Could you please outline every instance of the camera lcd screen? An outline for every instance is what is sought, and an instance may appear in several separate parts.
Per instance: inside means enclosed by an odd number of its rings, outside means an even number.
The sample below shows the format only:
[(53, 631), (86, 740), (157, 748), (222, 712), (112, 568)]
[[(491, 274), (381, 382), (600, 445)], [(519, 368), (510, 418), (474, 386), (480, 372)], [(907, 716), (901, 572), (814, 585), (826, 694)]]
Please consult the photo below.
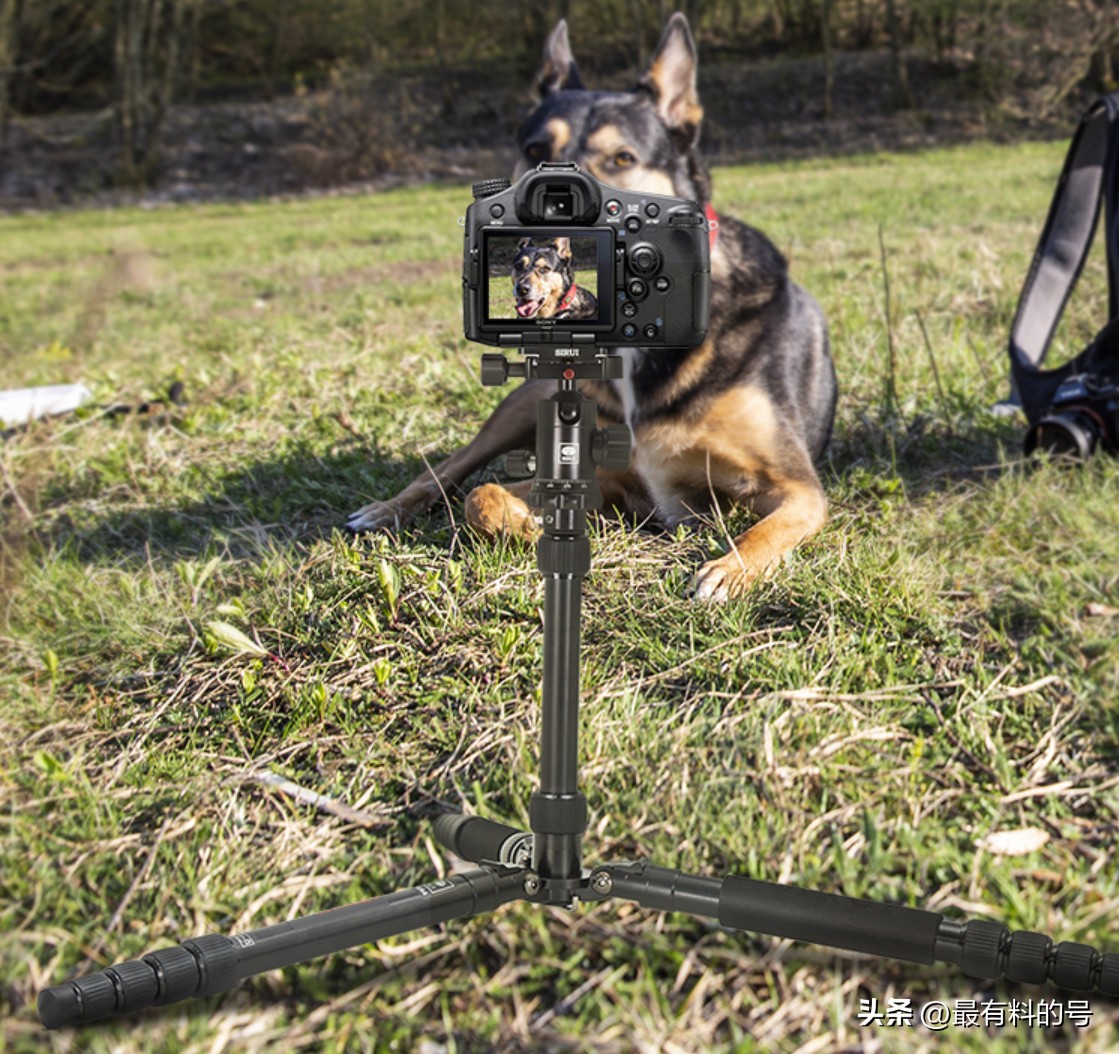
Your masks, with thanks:
[(555, 323), (566, 328), (598, 329), (611, 327), (613, 312), (613, 231), (566, 228), (530, 228), (513, 232), (490, 229), (484, 231), (484, 260), (486, 325), (517, 329), (527, 325)]

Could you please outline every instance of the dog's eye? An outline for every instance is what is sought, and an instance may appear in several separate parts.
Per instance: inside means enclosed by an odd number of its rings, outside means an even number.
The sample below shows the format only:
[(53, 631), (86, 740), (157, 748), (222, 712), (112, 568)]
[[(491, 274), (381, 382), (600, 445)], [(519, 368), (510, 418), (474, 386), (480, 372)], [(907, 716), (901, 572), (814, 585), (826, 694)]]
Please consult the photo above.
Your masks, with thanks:
[(620, 168), (630, 167), (637, 163), (637, 157), (630, 151), (623, 150), (618, 152), (614, 156), (613, 161), (616, 166)]
[(548, 151), (545, 145), (540, 143), (533, 143), (525, 147), (525, 154), (528, 159), (532, 161), (537, 162), (545, 160), (548, 155)]

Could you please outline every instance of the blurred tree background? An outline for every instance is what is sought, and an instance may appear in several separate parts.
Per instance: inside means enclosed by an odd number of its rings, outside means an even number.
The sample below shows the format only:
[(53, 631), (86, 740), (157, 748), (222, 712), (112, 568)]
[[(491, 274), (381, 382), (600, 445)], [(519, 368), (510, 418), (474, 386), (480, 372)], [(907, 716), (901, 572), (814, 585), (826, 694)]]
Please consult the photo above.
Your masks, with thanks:
[[(854, 56), (876, 54), (884, 63), (876, 84), (892, 109), (920, 109), (930, 72), (972, 106), (995, 106), (1012, 90), (1030, 87), (1029, 106), (1042, 118), (1076, 95), (1114, 88), (1119, 45), (1119, 0), (681, 0), (539, 0), (531, 5), (485, 0), (464, 4), (443, 0), (0, 0), (0, 152), (0, 165), (11, 161), (13, 122), (50, 115), (82, 113), (100, 115), (113, 138), (113, 179), (140, 186), (157, 177), (166, 118), (171, 105), (275, 100), (376, 82), (422, 77), (442, 119), (458, 118), (461, 99), (475, 80), (526, 84), (538, 61), (544, 36), (559, 17), (567, 18), (581, 69), (588, 82), (633, 74), (654, 48), (664, 21), (676, 7), (685, 12), (697, 37), (704, 65), (811, 62), (814, 75), (807, 90), (824, 120), (835, 114)], [(358, 142), (346, 143), (356, 173), (390, 166), (379, 126), (355, 129)], [(330, 117), (353, 118), (371, 99), (351, 94)]]

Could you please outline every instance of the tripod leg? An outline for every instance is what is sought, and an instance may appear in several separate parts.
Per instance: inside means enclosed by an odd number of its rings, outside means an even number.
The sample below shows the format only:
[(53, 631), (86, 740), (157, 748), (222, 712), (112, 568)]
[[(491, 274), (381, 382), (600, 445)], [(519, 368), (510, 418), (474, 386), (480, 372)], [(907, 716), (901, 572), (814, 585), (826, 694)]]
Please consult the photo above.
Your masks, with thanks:
[(720, 880), (697, 876), (640, 862), (598, 867), (591, 877), (591, 888), (661, 910), (684, 912), (717, 919), (722, 926), (924, 964), (943, 962), (959, 965), (968, 976), (1041, 984), (1048, 980), (1062, 987), (1080, 990), (1096, 988), (1108, 995), (1119, 996), (1119, 954), (1099, 952), (1086, 945), (1066, 941), (1055, 945), (1046, 935), (1025, 931), (1011, 932), (1001, 925), (983, 919), (956, 923), (930, 911), (879, 903), (732, 876)]
[(246, 977), (452, 919), (471, 917), (523, 897), (523, 869), (482, 868), (453, 877), (301, 918), (231, 936), (209, 935), (86, 975), (41, 992), (37, 1001), (40, 1020), (46, 1028), (56, 1028), (225, 991)]

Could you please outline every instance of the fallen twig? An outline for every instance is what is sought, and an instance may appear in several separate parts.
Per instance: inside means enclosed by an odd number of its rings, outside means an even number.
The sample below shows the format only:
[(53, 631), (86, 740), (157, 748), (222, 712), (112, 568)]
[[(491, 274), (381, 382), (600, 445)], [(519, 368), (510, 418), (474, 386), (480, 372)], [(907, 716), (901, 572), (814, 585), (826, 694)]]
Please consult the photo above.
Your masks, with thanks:
[(366, 827), (387, 827), (387, 821), (368, 812), (353, 807), (322, 794), (312, 791), (270, 771), (264, 770), (252, 773), (252, 778), (258, 782), (275, 789), (303, 803), (350, 822)]

